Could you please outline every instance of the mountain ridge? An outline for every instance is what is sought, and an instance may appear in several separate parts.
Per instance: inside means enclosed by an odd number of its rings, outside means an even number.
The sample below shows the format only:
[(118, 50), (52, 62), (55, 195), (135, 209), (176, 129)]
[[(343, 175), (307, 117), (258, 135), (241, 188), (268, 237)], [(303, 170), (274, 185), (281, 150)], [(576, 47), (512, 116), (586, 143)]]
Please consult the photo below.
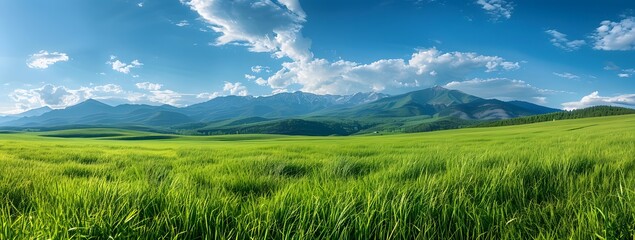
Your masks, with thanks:
[(155, 106), (140, 104), (125, 104), (113, 106), (91, 99), (67, 108), (54, 110), (38, 116), (26, 117), (0, 124), (9, 127), (35, 128), (39, 127), (89, 125), (131, 127), (143, 126), (172, 131), (198, 133), (197, 129), (208, 129), (204, 132), (242, 132), (241, 128), (249, 127), (249, 131), (263, 130), (267, 133), (288, 132), (285, 128), (309, 132), (313, 135), (318, 133), (309, 129), (311, 126), (338, 134), (353, 134), (373, 127), (383, 131), (383, 128), (404, 131), (405, 127), (422, 121), (427, 122), (444, 119), (461, 119), (461, 121), (450, 120), (443, 123), (463, 123), (471, 121), (495, 120), (534, 115), (546, 112), (555, 112), (559, 110), (521, 101), (506, 102), (494, 99), (484, 99), (458, 91), (437, 86), (392, 96), (380, 93), (358, 93), (350, 95), (320, 95), (302, 92), (284, 93), (268, 96), (257, 97), (251, 96), (227, 96), (215, 98), (208, 101), (180, 108), (168, 105)]

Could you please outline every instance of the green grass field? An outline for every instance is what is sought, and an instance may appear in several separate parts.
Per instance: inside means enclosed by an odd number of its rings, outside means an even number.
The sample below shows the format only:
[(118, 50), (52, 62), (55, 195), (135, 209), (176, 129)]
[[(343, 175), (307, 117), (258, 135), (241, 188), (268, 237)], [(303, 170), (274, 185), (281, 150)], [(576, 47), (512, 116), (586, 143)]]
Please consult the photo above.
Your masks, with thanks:
[(175, 136), (111, 129), (76, 130), (35, 133), (0, 133), (0, 239), (65, 239), (69, 238), (122, 239), (376, 239), (633, 239), (635, 235), (635, 115), (560, 121), (508, 127), (464, 129), (426, 133), (382, 136), (322, 137), (296, 137), (269, 135), (240, 135), (207, 137)]

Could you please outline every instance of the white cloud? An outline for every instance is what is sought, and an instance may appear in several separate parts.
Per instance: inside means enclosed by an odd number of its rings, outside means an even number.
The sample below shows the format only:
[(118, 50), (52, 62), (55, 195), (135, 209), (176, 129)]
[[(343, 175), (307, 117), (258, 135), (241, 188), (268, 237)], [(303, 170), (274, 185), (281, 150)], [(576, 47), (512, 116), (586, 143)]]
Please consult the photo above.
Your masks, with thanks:
[(258, 65), (256, 66), (251, 67), (251, 71), (255, 73), (262, 73), (260, 72), (264, 71), (268, 73), (270, 72), (270, 71), (269, 67), (266, 67)]
[(221, 94), (217, 92), (213, 92), (215, 93), (201, 93), (197, 95), (197, 98), (202, 99), (211, 99), (221, 96)]
[(167, 104), (174, 106), (181, 106), (180, 102), (182, 97), (183, 97), (183, 94), (170, 90), (153, 90), (155, 91), (150, 91), (152, 95), (148, 95), (147, 98), (149, 101), (158, 103)]
[(296, 61), (303, 61), (312, 58), (312, 54), (309, 50), (310, 42), (303, 37), (300, 31), (306, 16), (297, 0), (285, 0), (273, 1), (267, 0), (255, 1), (231, 1), (197, 0), (183, 1), (182, 2), (198, 13), (210, 26), (212, 30), (221, 34), (216, 40), (216, 45), (236, 44), (248, 46), (250, 51), (257, 52), (271, 52), (277, 58), (288, 57)]
[(268, 84), (267, 80), (264, 80), (263, 78), (259, 78), (255, 80), (255, 83), (261, 86), (267, 86)]
[(93, 89), (98, 92), (111, 93), (120, 93), (124, 92), (121, 86), (113, 84), (105, 84), (107, 85), (97, 86), (93, 88)]
[(81, 87), (73, 89), (63, 86), (58, 86), (47, 84), (39, 88), (27, 89), (16, 89), (8, 95), (14, 103), (16, 108), (15, 112), (22, 112), (31, 109), (47, 106), (56, 109), (63, 108), (77, 104), (91, 98), (105, 102), (147, 104), (169, 104), (175, 106), (184, 106), (201, 101), (196, 98), (197, 94), (187, 94), (165, 89), (161, 89), (162, 85), (154, 83), (145, 82), (136, 84), (139, 89), (146, 90), (141, 92), (126, 90), (119, 85), (113, 84), (109, 84), (87, 87)]
[(144, 5), (144, 3), (142, 2), (140, 2), (136, 5), (139, 7), (143, 7)]
[(623, 78), (627, 78), (631, 77), (634, 73), (635, 75), (635, 69), (622, 69), (622, 73), (620, 73), (619, 72), (618, 77)]
[[(208, 92), (198, 94), (196, 97), (200, 99), (212, 99), (217, 97), (229, 95), (246, 96), (248, 95), (248, 91), (246, 87), (240, 82), (230, 83), (232, 82), (225, 82), (223, 88), (223, 90), (219, 92), (215, 92), (207, 93)], [(261, 79), (260, 77), (259, 80)]]
[(69, 60), (69, 56), (65, 53), (55, 52), (50, 53), (47, 51), (42, 50), (37, 53), (30, 55), (26, 63), (29, 68), (36, 69), (46, 69), (50, 66), (58, 62), (65, 62)]
[(184, 100), (183, 97), (187, 97), (195, 94), (184, 94), (172, 90), (164, 89), (162, 91), (163, 85), (158, 83), (144, 82), (139, 82), (134, 85), (139, 89), (148, 91), (147, 94), (143, 94), (137, 101), (143, 101), (145, 100), (154, 103), (168, 104), (174, 106), (183, 106), (182, 101)]
[(324, 59), (317, 59), (307, 62), (289, 62), (283, 63), (283, 68), (267, 79), (269, 85), (273, 88), (287, 88), (294, 85), (299, 86), (302, 91), (320, 94), (350, 94), (358, 92), (382, 91), (392, 93), (408, 88), (431, 86), (439, 82), (445, 83), (455, 79), (462, 79), (467, 75), (479, 69), (485, 72), (493, 72), (501, 70), (513, 70), (519, 68), (519, 64), (515, 62), (509, 62), (500, 57), (479, 55), (475, 53), (454, 52), (443, 53), (433, 48), (416, 51), (410, 59), (382, 59), (369, 64), (363, 64), (342, 60), (335, 62), (330, 62)]
[(562, 78), (573, 79), (579, 79), (580, 77), (574, 74), (566, 72), (562, 73), (558, 73), (554, 72), (553, 74), (557, 76)]
[(283, 89), (279, 88), (280, 89), (273, 89), (272, 92), (273, 95), (281, 93), (285, 93), (289, 91), (287, 89)]
[(231, 95), (244, 96), (248, 95), (248, 91), (246, 87), (239, 82), (233, 83), (229, 82), (225, 82), (223, 90), (224, 92), (228, 92)]
[(141, 82), (135, 84), (138, 89), (148, 90), (155, 91), (159, 90), (161, 89), (163, 85), (162, 84), (146, 82)]
[(512, 2), (504, 0), (477, 0), (476, 3), (482, 6), (482, 10), (483, 9), (491, 16), (493, 20), (497, 20), (501, 18), (505, 18), (507, 19), (511, 18), (512, 13), (514, 9)]
[(189, 26), (190, 25), (188, 21), (187, 20), (183, 20), (175, 24), (176, 26), (181, 27)]
[(132, 68), (138, 68), (145, 65), (138, 60), (134, 60), (129, 64), (119, 61), (116, 56), (110, 56), (110, 61), (107, 62), (107, 64), (111, 65), (112, 69), (120, 73), (129, 74)]
[(554, 29), (545, 31), (547, 34), (551, 35), (551, 37), (550, 42), (555, 46), (564, 50), (568, 51), (572, 51), (577, 50), (582, 46), (586, 44), (587, 43), (583, 40), (572, 40), (570, 41), (567, 37), (567, 35), (560, 32)]
[(608, 62), (606, 66), (605, 65), (604, 70), (614, 71), (618, 72), (617, 75), (618, 77), (623, 78), (630, 78), (634, 73), (635, 75), (635, 69), (629, 68), (631, 69), (623, 69), (612, 62)]
[(600, 96), (598, 91), (595, 92), (583, 97), (578, 101), (572, 102), (567, 102), (562, 104), (565, 110), (571, 110), (584, 108), (593, 106), (604, 105), (617, 106), (624, 107), (635, 108), (635, 94), (626, 94), (612, 97), (608, 97)]
[(445, 88), (457, 90), (483, 98), (494, 98), (505, 101), (516, 100), (521, 100), (541, 104), (547, 103), (547, 97), (552, 94), (563, 93), (558, 91), (537, 88), (521, 80), (517, 80), (502, 78), (493, 78), (491, 79), (476, 79), (459, 82), (455, 81), (449, 83), (444, 86)]
[[(310, 48), (310, 41), (302, 36), (301, 30), (306, 19), (306, 15), (297, 0), (224, 1), (204, 0), (181, 0), (209, 24), (211, 29), (221, 34), (213, 45), (222, 45), (229, 44), (245, 46), (252, 52), (271, 52), (273, 57), (281, 58), (287, 57), (292, 61), (284, 62), (281, 69), (265, 79), (255, 81), (260, 85), (268, 85), (274, 89), (298, 90), (320, 94), (347, 94), (359, 92), (383, 91), (391, 93), (419, 87), (432, 86), (436, 83), (445, 83), (460, 79), (479, 71), (489, 73), (504, 70), (514, 70), (520, 67), (518, 62), (511, 62), (497, 56), (490, 56), (467, 52), (453, 52), (443, 53), (434, 48), (417, 50), (410, 59), (382, 59), (366, 64), (343, 60), (333, 62), (320, 58), (314, 58)], [(504, 0), (489, 0), (484, 8), (511, 16), (512, 5)], [(268, 72), (268, 67), (255, 66), (250, 69), (255, 73)]]
[(244, 77), (249, 80), (253, 80), (256, 79), (256, 76), (248, 74), (245, 74)]
[(81, 87), (77, 89), (70, 89), (64, 86), (58, 86), (47, 84), (39, 88), (29, 89), (16, 89), (8, 95), (15, 103), (17, 109), (26, 110), (46, 106), (53, 108), (62, 108), (77, 104), (90, 98), (106, 98), (106, 96), (125, 94), (121, 86), (113, 84), (109, 84), (92, 87)]
[(595, 41), (594, 49), (601, 50), (635, 50), (635, 17), (629, 17), (618, 22), (614, 22), (606, 20), (601, 22), (599, 27), (596, 30), (592, 37)]

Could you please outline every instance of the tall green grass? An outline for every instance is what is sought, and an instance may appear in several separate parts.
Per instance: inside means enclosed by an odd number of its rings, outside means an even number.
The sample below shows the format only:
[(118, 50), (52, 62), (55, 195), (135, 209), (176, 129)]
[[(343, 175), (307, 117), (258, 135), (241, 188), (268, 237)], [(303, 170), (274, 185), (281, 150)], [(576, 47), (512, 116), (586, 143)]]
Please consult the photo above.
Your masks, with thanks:
[[(94, 130), (102, 135), (92, 138), (54, 138), (32, 134), (0, 134), (0, 239), (64, 239), (73, 238), (104, 239), (266, 239), (557, 239), (633, 239), (635, 232), (635, 116), (619, 116), (543, 123), (521, 126), (385, 136), (331, 137), (310, 138), (255, 135), (208, 137), (177, 137), (149, 140), (140, 133)], [(121, 142), (111, 136), (122, 136), (139, 137)]]

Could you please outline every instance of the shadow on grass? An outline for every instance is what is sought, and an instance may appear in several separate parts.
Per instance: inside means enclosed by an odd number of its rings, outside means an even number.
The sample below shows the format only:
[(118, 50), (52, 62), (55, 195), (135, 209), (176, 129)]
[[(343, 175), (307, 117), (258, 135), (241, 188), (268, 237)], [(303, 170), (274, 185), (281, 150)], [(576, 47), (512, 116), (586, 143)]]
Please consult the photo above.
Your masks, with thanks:
[(174, 139), (178, 138), (177, 136), (157, 135), (151, 135), (149, 136), (140, 136), (124, 137), (110, 138), (107, 140), (117, 140), (132, 141), (151, 140), (159, 140)]
[(236, 195), (243, 197), (248, 197), (252, 196), (256, 197), (267, 196), (271, 195), (273, 192), (277, 190), (278, 186), (275, 181), (267, 179), (256, 179), (242, 178), (239, 178), (228, 181), (223, 184), (223, 188), (228, 191)]
[(354, 178), (363, 176), (368, 174), (377, 168), (376, 167), (368, 163), (354, 161), (342, 159), (340, 159), (333, 164), (333, 175), (344, 178), (352, 177)]
[(72, 134), (52, 134), (42, 135), (40, 136), (46, 137), (67, 138), (97, 138), (110, 137), (114, 137), (125, 136), (124, 134), (116, 133), (76, 133)]

